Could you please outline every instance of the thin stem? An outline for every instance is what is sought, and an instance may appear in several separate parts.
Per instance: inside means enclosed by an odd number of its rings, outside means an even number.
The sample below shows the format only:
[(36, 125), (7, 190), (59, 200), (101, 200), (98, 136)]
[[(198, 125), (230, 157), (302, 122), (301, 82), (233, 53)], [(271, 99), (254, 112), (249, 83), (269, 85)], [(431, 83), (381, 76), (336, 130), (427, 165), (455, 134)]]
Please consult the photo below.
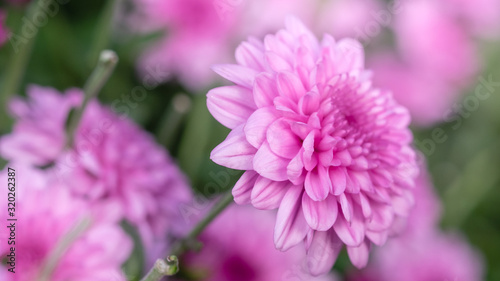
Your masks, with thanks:
[[(17, 34), (10, 33), (9, 36), (12, 47), (14, 51), (9, 62), (5, 72), (5, 78), (3, 81), (3, 86), (0, 91), (1, 97), (0, 104), (7, 104), (11, 96), (18, 91), (32, 53), (34, 43), (40, 27), (38, 27), (35, 33), (29, 36), (24, 36), (22, 31), (25, 24), (24, 20), (18, 30)], [(47, 10), (48, 5), (50, 5), (51, 1), (38, 0), (32, 2), (27, 11), (25, 17), (31, 22), (36, 14), (43, 13)], [(0, 110), (0, 114), (1, 130), (5, 130), (10, 123), (10, 119), (6, 113), (6, 110)]]
[(162, 259), (158, 259), (155, 263), (153, 267), (149, 272), (141, 281), (158, 281), (162, 279), (163, 277), (168, 276), (172, 276), (176, 274), (179, 270), (179, 262), (177, 257), (173, 255), (168, 257), (167, 258), (166, 260)]
[(192, 230), (185, 238), (181, 240), (176, 244), (174, 246), (172, 252), (173, 255), (179, 256), (185, 252), (189, 247), (189, 246), (218, 215), (223, 211), (232, 203), (234, 199), (231, 192), (227, 192), (220, 200), (210, 211), (207, 216), (202, 219)]
[(85, 232), (89, 228), (91, 224), (91, 218), (85, 217), (79, 222), (65, 235), (63, 237), (46, 259), (40, 274), (39, 281), (46, 281), (50, 280), (50, 276), (58, 264), (60, 260), (69, 248), (81, 234)]
[(157, 260), (156, 264), (141, 281), (156, 281), (160, 280), (165, 276), (170, 276), (176, 273), (169, 275), (165, 274), (161, 275), (162, 271), (161, 268), (157, 268), (163, 263), (168, 263), (172, 257), (177, 257), (183, 254), (189, 247), (193, 242), (213, 220), (233, 202), (233, 197), (230, 191), (210, 210), (207, 216), (202, 219), (192, 230), (185, 238), (181, 240), (172, 247), (172, 256), (167, 257), (166, 261), (161, 259)]
[(158, 127), (157, 134), (159, 143), (170, 149), (173, 145), (182, 122), (185, 118), (191, 107), (191, 100), (186, 94), (180, 93), (173, 98), (172, 102), (165, 111), (161, 119), (160, 125)]
[(84, 87), (84, 91), (85, 95), (84, 100), (79, 108), (75, 110), (69, 120), (67, 130), (67, 147), (72, 147), (74, 140), (74, 136), (83, 115), (83, 113), (89, 101), (97, 96), (97, 95), (107, 81), (113, 71), (115, 67), (118, 62), (118, 58), (115, 52), (110, 50), (105, 50), (101, 52), (101, 54), (98, 63), (96, 67), (87, 81)]
[(102, 50), (108, 47), (110, 35), (112, 28), (113, 20), (118, 0), (108, 0), (103, 9), (101, 13), (94, 33), (95, 35), (91, 46), (89, 55), (88, 60), (91, 68), (99, 55)]

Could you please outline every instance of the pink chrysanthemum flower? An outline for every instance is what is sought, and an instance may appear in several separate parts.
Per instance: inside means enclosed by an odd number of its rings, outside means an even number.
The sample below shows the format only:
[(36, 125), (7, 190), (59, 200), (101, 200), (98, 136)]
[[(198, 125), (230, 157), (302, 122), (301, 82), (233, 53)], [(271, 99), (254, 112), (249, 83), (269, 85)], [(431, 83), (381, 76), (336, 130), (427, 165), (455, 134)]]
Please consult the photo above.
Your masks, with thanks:
[(74, 147), (68, 150), (64, 148), (66, 140), (64, 125), (70, 109), (81, 104), (83, 93), (78, 89), (70, 89), (63, 95), (53, 89), (36, 86), (31, 86), (28, 90), (28, 100), (16, 98), (10, 105), (10, 109), (17, 120), (12, 133), (0, 138), (0, 154), (4, 158), (32, 165), (46, 165), (52, 162), (56, 164), (51, 170), (61, 181), (65, 182), (75, 196), (89, 200), (94, 206), (111, 211), (105, 215), (115, 219), (125, 218), (139, 229), (147, 253), (165, 247), (167, 233), (172, 232), (177, 234), (186, 230), (187, 225), (180, 215), (180, 204), (188, 202), (191, 198), (190, 189), (184, 176), (164, 149), (157, 145), (153, 138), (123, 116), (119, 116), (94, 100), (89, 103), (85, 111), (75, 136)]
[[(131, 254), (133, 245), (132, 240), (117, 224), (104, 220), (83, 200), (72, 196), (67, 188), (59, 182), (54, 180), (45, 172), (34, 170), (15, 163), (8, 166), (15, 168), (16, 177), (15, 186), (16, 190), (15, 213), (15, 225), (15, 244), (7, 244), (7, 238), (11, 236), (11, 229), (4, 226), (0, 230), (0, 253), (3, 258), (10, 254), (10, 247), (15, 247), (15, 265), (3, 263), (0, 270), (0, 280), (23, 281), (38, 280), (49, 259), (56, 264), (46, 280), (57, 281), (73, 280), (78, 281), (88, 280), (103, 281), (123, 281), (128, 280), (120, 268)], [(4, 211), (0, 215), (1, 220), (6, 222), (9, 217), (7, 211), (7, 191), (1, 197), (0, 205)], [(88, 226), (74, 236), (74, 229), (85, 220), (89, 220)], [(7, 183), (8, 171), (6, 167), (0, 174), (1, 181)], [(6, 271), (13, 266), (16, 273)], [(61, 248), (61, 245), (70, 241), (66, 247)]]
[(217, 120), (232, 130), (224, 142), (212, 151), (211, 157), (214, 162), (233, 169), (247, 170), (232, 190), (237, 203), (251, 203), (258, 209), (279, 209), (274, 234), (276, 248), (286, 250), (304, 241), (308, 250), (309, 268), (314, 275), (329, 271), (344, 243), (354, 266), (363, 267), (367, 261), (371, 242), (379, 245), (384, 243), (396, 216), (406, 216), (412, 204), (412, 195), (409, 189), (413, 184), (417, 168), (413, 149), (409, 146), (413, 136), (407, 127), (410, 120), (407, 110), (396, 103), (390, 93), (371, 88), (368, 72), (364, 70), (362, 46), (356, 41), (347, 39), (337, 42), (327, 34), (320, 43), (307, 28), (294, 18), (287, 18), (285, 29), (273, 35), (266, 35), (264, 42), (253, 38), (241, 44), (236, 52), (237, 65), (221, 65), (213, 67), (216, 72), (237, 84), (211, 90), (208, 94), (208, 109)]

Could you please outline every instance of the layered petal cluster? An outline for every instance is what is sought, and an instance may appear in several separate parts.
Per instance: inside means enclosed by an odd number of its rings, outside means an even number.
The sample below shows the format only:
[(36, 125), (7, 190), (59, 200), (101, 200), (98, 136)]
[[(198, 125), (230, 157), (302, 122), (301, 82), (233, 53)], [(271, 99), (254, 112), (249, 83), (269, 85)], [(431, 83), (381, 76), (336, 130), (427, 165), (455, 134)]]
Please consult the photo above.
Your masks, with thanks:
[(220, 65), (213, 67), (216, 72), (237, 85), (217, 88), (209, 91), (207, 104), (210, 112), (221, 123), (232, 130), (226, 139), (212, 151), (211, 158), (214, 162), (227, 167), (246, 171), (232, 190), (236, 203), (250, 203), (258, 209), (278, 209), (274, 236), (276, 248), (286, 250), (304, 241), (308, 252), (309, 268), (315, 276), (329, 271), (344, 243), (354, 265), (362, 267), (366, 264), (371, 243), (384, 244), (396, 217), (406, 217), (414, 201), (411, 191), (418, 168), (415, 161), (415, 153), (411, 147), (412, 135), (408, 128), (410, 120), (407, 110), (395, 102), (390, 93), (371, 87), (370, 74), (364, 68), (363, 48), (357, 41), (349, 39), (337, 41), (327, 34), (320, 43), (303, 24), (294, 18), (287, 18), (286, 28), (266, 37), (263, 42), (253, 38), (241, 44), (236, 51), (237, 65)]
[(18, 99), (12, 102), (10, 108), (17, 120), (12, 133), (0, 138), (0, 154), (6, 159), (39, 166), (49, 166), (49, 171), (55, 174), (60, 181), (64, 182), (74, 195), (89, 201), (97, 208), (104, 208), (109, 211), (104, 213), (112, 219), (117, 220), (124, 218), (139, 228), (143, 242), (148, 251), (160, 247), (156, 242), (160, 241), (164, 243), (167, 232), (182, 232), (187, 225), (180, 215), (180, 204), (188, 202), (191, 198), (190, 189), (184, 176), (164, 149), (155, 143), (153, 137), (144, 132), (132, 122), (101, 105), (96, 100), (90, 102), (85, 111), (75, 136), (74, 146), (70, 149), (64, 149), (66, 139), (64, 125), (71, 109), (81, 104), (83, 93), (78, 89), (69, 90), (63, 95), (53, 89), (36, 86), (31, 86), (28, 91), (28, 100)]
[[(4, 226), (0, 230), (1, 243), (0, 250), (2, 257), (6, 257), (10, 252), (10, 247), (15, 247), (15, 273), (7, 272), (11, 265), (2, 263), (1, 274), (6, 274), (2, 280), (23, 281), (38, 280), (50, 261), (55, 263), (52, 271), (48, 271), (48, 280), (54, 281), (75, 280), (118, 281), (127, 279), (121, 269), (122, 265), (131, 254), (133, 245), (132, 240), (117, 224), (102, 219), (94, 212), (90, 212), (90, 206), (83, 200), (72, 196), (67, 188), (58, 181), (54, 181), (46, 172), (38, 171), (18, 165), (9, 165), (15, 168), (16, 180), (15, 219), (15, 244), (7, 244), (7, 238), (11, 236), (11, 229)], [(7, 191), (1, 197), (2, 212), (0, 216), (3, 221), (7, 221), (7, 205)], [(0, 172), (2, 181), (7, 182), (7, 168)], [(76, 227), (82, 230), (75, 232)], [(90, 224), (82, 223), (88, 220)], [(62, 247), (65, 243), (69, 244)]]
[(332, 274), (319, 277), (313, 277), (305, 270), (303, 262), (304, 252), (297, 247), (287, 252), (276, 251), (272, 238), (272, 231), (275, 220), (273, 212), (262, 212), (247, 206), (239, 206), (235, 205), (226, 210), (205, 230), (200, 238), (203, 244), (202, 250), (194, 254), (189, 254), (182, 258), (185, 267), (191, 272), (198, 272), (200, 280), (211, 281), (267, 281), (286, 280), (309, 281), (332, 281), (337, 280)]

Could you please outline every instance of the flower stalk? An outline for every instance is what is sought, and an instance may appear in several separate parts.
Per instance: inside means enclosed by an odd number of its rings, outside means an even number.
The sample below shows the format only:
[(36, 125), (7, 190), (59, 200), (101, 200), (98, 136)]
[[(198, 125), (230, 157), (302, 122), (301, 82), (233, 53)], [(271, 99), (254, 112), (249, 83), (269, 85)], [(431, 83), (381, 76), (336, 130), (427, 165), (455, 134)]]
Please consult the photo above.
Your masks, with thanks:
[[(172, 254), (164, 260), (162, 259), (158, 259), (153, 267), (141, 281), (159, 281), (165, 276), (171, 276), (177, 273), (178, 269), (178, 262), (177, 257), (182, 255), (186, 251), (196, 244), (196, 239), (211, 222), (233, 202), (233, 197), (231, 192), (227, 192), (220, 200), (210, 211), (207, 216), (202, 219), (191, 231), (185, 238), (177, 242), (172, 248)], [(173, 263), (175, 263), (175, 269), (174, 267)], [(171, 259), (175, 258), (175, 260)]]
[(83, 113), (90, 100), (96, 97), (97, 95), (108, 80), (118, 62), (118, 57), (114, 51), (109, 50), (105, 50), (101, 52), (98, 64), (87, 81), (84, 87), (84, 92), (85, 96), (81, 106), (75, 110), (69, 118), (67, 128), (67, 147), (72, 147), (74, 143), (74, 136), (83, 115)]
[(75, 241), (92, 225), (92, 221), (89, 217), (85, 217), (74, 226), (67, 234), (63, 236), (61, 240), (47, 258), (43, 266), (38, 281), (49, 281), (52, 273), (66, 252)]

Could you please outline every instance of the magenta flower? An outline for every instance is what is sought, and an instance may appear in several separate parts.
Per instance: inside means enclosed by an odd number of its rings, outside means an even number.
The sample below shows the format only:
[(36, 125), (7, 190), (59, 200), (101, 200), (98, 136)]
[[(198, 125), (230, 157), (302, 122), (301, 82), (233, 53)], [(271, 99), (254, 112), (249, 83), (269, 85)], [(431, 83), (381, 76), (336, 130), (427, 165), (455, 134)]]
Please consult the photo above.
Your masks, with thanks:
[(329, 271), (344, 243), (354, 266), (363, 267), (367, 261), (371, 242), (380, 245), (384, 243), (396, 217), (407, 215), (413, 201), (411, 190), (417, 170), (414, 152), (411, 147), (412, 135), (407, 127), (410, 120), (408, 112), (394, 101), (390, 93), (370, 87), (369, 72), (364, 70), (363, 48), (357, 41), (346, 39), (337, 42), (327, 34), (320, 43), (310, 31), (294, 18), (287, 18), (286, 28), (273, 35), (266, 35), (264, 42), (253, 38), (241, 44), (236, 51), (237, 65), (219, 65), (214, 67), (215, 72), (237, 84), (211, 90), (208, 94), (208, 109), (217, 120), (232, 130), (224, 142), (212, 151), (211, 157), (214, 162), (227, 167), (246, 171), (232, 190), (237, 203), (250, 203), (260, 209), (278, 209), (274, 236), (276, 248), (286, 250), (304, 241), (308, 252), (309, 268), (315, 276)]
[(188, 202), (191, 198), (191, 193), (185, 178), (166, 151), (155, 143), (153, 138), (127, 119), (117, 115), (96, 101), (91, 101), (86, 109), (76, 134), (74, 149), (64, 150), (66, 140), (64, 126), (69, 111), (80, 104), (83, 96), (81, 90), (73, 89), (62, 95), (53, 89), (33, 86), (28, 89), (28, 100), (17, 99), (12, 102), (10, 108), (17, 120), (12, 133), (0, 139), (0, 153), (4, 158), (33, 165), (46, 165), (54, 161), (55, 165), (51, 170), (71, 191), (73, 195), (91, 201), (94, 208), (103, 208), (110, 211), (105, 214), (115, 220), (124, 218), (139, 228), (147, 253), (164, 246), (167, 232), (179, 233), (185, 231), (187, 226), (180, 213), (180, 204)]
[(483, 280), (482, 275), (482, 264), (480, 256), (462, 239), (456, 235), (436, 234), (425, 239), (416, 239), (411, 241), (399, 239), (392, 241), (378, 252), (376, 254), (374, 258), (376, 271), (380, 281), (411, 281), (434, 280)]
[(338, 279), (330, 275), (319, 277), (313, 277), (304, 269), (303, 262), (304, 252), (298, 247), (284, 253), (276, 250), (273, 243), (272, 235), (272, 228), (275, 222), (273, 212), (260, 212), (252, 208), (241, 206), (232, 206), (222, 213), (203, 233), (200, 238), (203, 244), (203, 248), (200, 252), (189, 254), (182, 258), (188, 271), (193, 273), (199, 280), (210, 281), (270, 281), (285, 280), (308, 281), (333, 281)]
[[(78, 235), (74, 241), (55, 259), (56, 264), (48, 280), (55, 281), (73, 280), (78, 281), (88, 280), (105, 281), (114, 281), (127, 280), (120, 266), (125, 262), (131, 253), (133, 244), (129, 236), (116, 224), (103, 220), (94, 212), (90, 211), (90, 206), (83, 200), (71, 196), (68, 189), (59, 182), (53, 180), (44, 172), (38, 171), (18, 165), (11, 164), (17, 173), (15, 218), (19, 219), (15, 223), (15, 248), (16, 262), (15, 275), (7, 271), (10, 265), (2, 263), (1, 267), (0, 280), (27, 281), (38, 280), (43, 268), (63, 241), (68, 241), (68, 233), (85, 219), (90, 219), (91, 223), (89, 228)], [(5, 226), (0, 229), (1, 244), (0, 249), (3, 258), (10, 254), (10, 246), (6, 242), (11, 230)], [(2, 212), (0, 218), (4, 221), (12, 217), (7, 217), (7, 191), (1, 197)], [(1, 172), (1, 178), (3, 182), (7, 182), (7, 168)]]

